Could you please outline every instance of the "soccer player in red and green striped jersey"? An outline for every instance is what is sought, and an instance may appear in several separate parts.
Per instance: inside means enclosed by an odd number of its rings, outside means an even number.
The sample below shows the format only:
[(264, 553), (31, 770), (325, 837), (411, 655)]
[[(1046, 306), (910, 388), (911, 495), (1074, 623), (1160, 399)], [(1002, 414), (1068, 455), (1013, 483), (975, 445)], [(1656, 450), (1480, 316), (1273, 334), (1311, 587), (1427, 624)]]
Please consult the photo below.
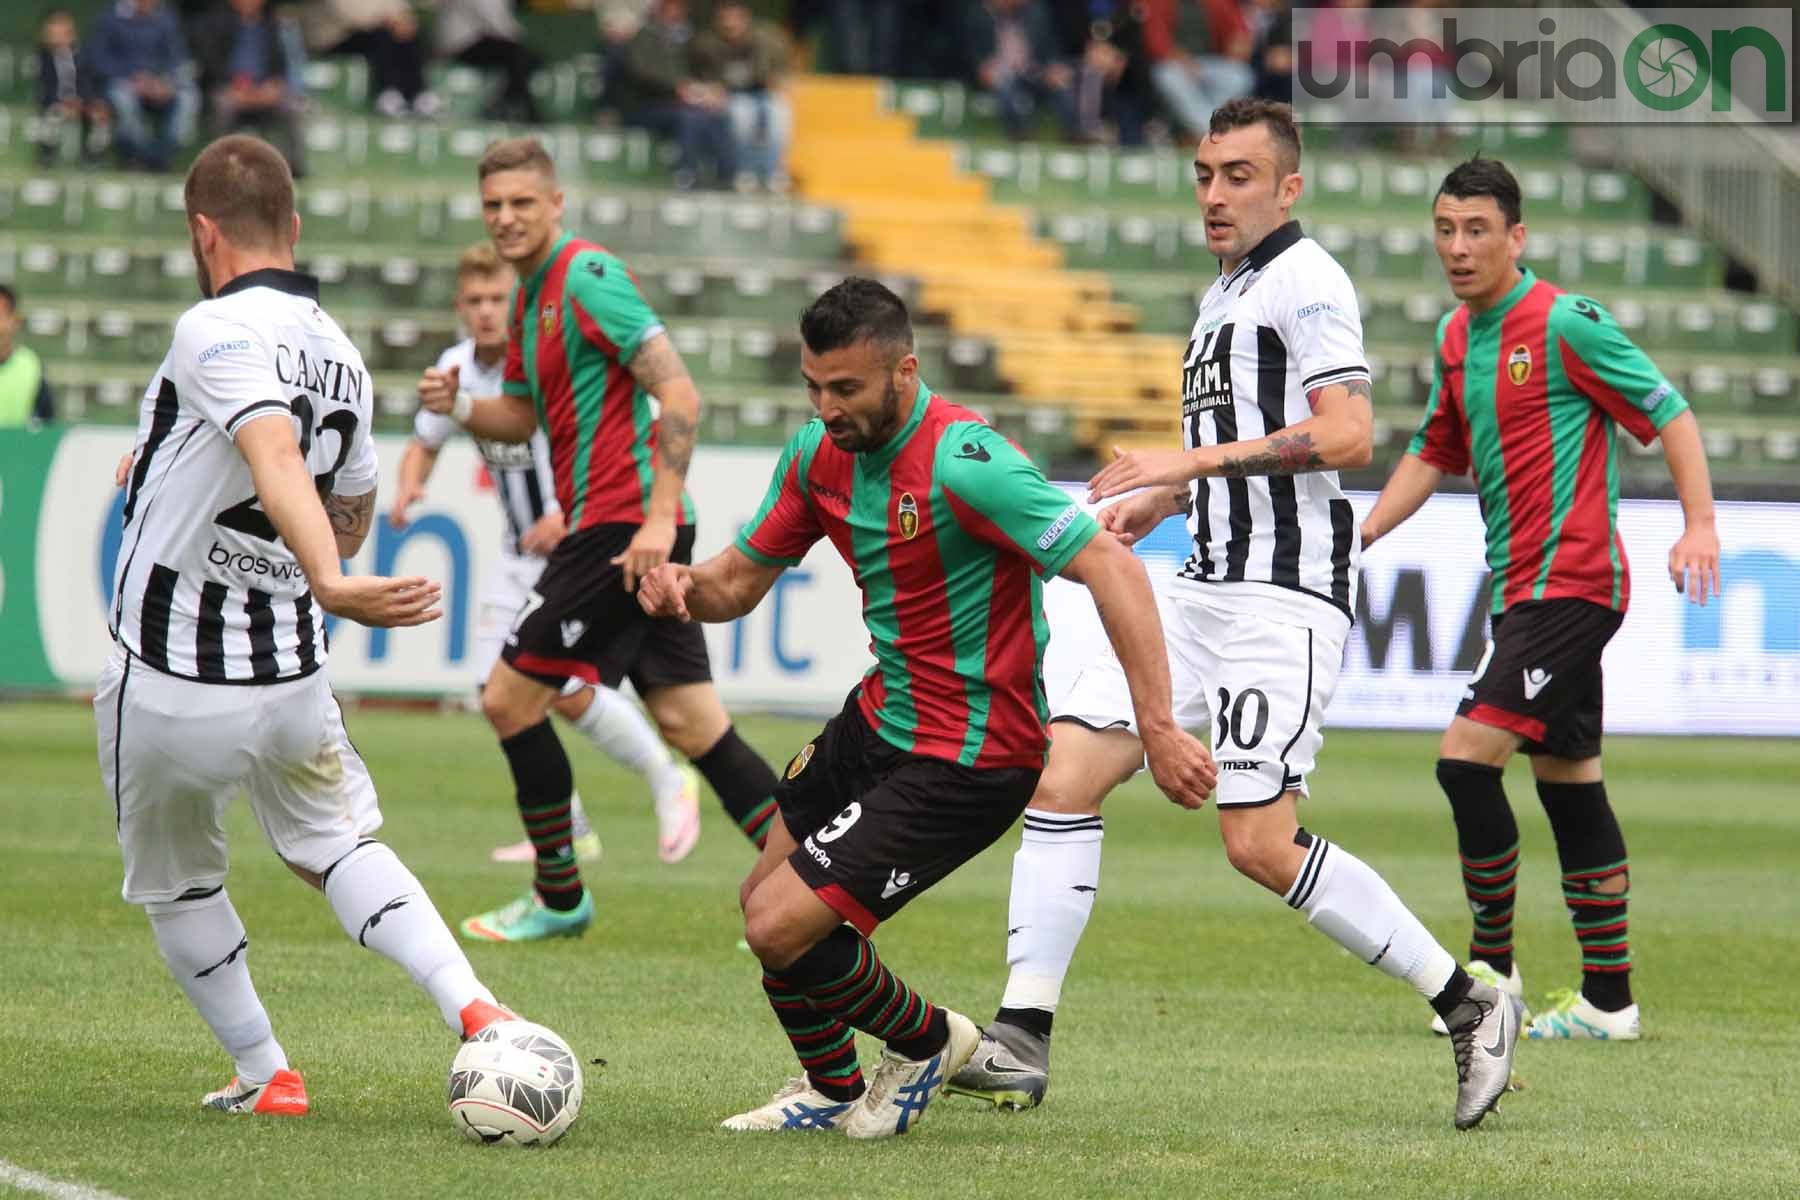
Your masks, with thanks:
[[(698, 421), (699, 394), (656, 315), (620, 259), (561, 230), (563, 199), (549, 155), (534, 138), (495, 142), (478, 165), (484, 218), (498, 254), (517, 271), (501, 396), (473, 397), (461, 389), (456, 369), (427, 371), (418, 391), (426, 408), (449, 414), (479, 438), (524, 443), (542, 426), (567, 533), (552, 550), (482, 691), (482, 703), (511, 769), (522, 819), (536, 852), (533, 888), (514, 902), (463, 921), (463, 933), (474, 940), (527, 941), (582, 933), (591, 921), (594, 904), (582, 881), (572, 846), (573, 773), (547, 715), (570, 678), (614, 687), (629, 677), (664, 736), (705, 776), (740, 827), (760, 847), (773, 818), (774, 772), (736, 733), (714, 690), (704, 638), (690, 625), (647, 617), (631, 594), (644, 574), (665, 561), (690, 561), (695, 530), (684, 488)], [(665, 862), (684, 856), (700, 828), (691, 798), (671, 822), (658, 813)]]
[(1620, 425), (1645, 445), (1660, 438), (1687, 526), (1668, 556), (1669, 576), (1694, 604), (1718, 593), (1718, 546), (1707, 462), (1696, 420), (1681, 395), (1596, 301), (1562, 291), (1518, 266), (1526, 235), (1517, 181), (1499, 161), (1476, 158), (1451, 170), (1434, 200), (1435, 244), (1459, 306), (1439, 324), (1432, 391), (1421, 428), (1361, 529), (1365, 548), (1417, 511), (1445, 474), (1472, 473), (1481, 502), (1493, 581), (1493, 641), (1441, 742), (1437, 773), (1456, 823), (1465, 890), (1474, 918), (1469, 971), (1521, 994), (1511, 935), (1520, 839), (1502, 784), (1503, 765), (1519, 749), (1527, 751), (1557, 845), (1565, 897), (1582, 955), (1582, 988), (1555, 992), (1527, 1031), (1532, 1038), (1636, 1039), (1641, 1025), (1631, 991), (1627, 915), (1629, 867), (1623, 836), (1608, 800), (1601, 769), (1602, 651), (1621, 623), (1629, 600), (1629, 572), (1616, 521), (1619, 486), (1615, 429)]
[[(789, 440), (762, 506), (729, 549), (693, 568), (670, 563), (647, 576), (639, 596), (647, 612), (718, 622), (742, 617), (821, 538), (828, 539), (856, 575), (875, 660), (835, 718), (793, 759), (776, 794), (781, 816), (743, 889), (747, 941), (763, 965), (765, 990), (805, 1072), (766, 1104), (725, 1122), (736, 1130), (843, 1129), (854, 1138), (905, 1133), (973, 1050), (980, 1035), (970, 1020), (928, 1002), (884, 966), (868, 939), (877, 924), (991, 844), (1017, 820), (1035, 790), (1048, 747), (1041, 661), (1048, 640), (1040, 576), (1057, 573), (1088, 586), (1124, 669), (1151, 770), (1171, 800), (1198, 808), (1215, 782), (1209, 753), (1175, 724), (1162, 631), (1147, 575), (1136, 558), (979, 417), (936, 396), (918, 379), (909, 318), (900, 299), (876, 281), (852, 277), (821, 295), (802, 317), (802, 373), (819, 416)], [(887, 1043), (880, 1066), (865, 1090), (854, 1047), (857, 1028)]]

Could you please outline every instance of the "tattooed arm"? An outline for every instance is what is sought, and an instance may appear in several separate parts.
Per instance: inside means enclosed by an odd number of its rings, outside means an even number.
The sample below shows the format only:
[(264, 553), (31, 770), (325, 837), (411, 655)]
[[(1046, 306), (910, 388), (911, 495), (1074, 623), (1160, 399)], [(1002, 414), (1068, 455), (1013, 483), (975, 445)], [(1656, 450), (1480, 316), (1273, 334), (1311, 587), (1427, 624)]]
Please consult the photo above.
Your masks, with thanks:
[(1314, 415), (1269, 437), (1185, 450), (1122, 450), (1089, 481), (1089, 501), (1095, 501), (1143, 487), (1182, 484), (1190, 480), (1212, 476), (1284, 475), (1366, 466), (1372, 458), (1371, 387), (1364, 379), (1330, 385), (1309, 392)]
[(652, 483), (646, 519), (624, 553), (612, 560), (622, 566), (622, 581), (626, 591), (635, 591), (638, 580), (669, 559), (681, 514), (681, 498), (696, 439), (700, 396), (680, 357), (666, 333), (658, 333), (645, 340), (627, 365), (639, 385), (657, 399), (660, 410), (657, 424)]
[(324, 498), (323, 505), (335, 536), (340, 557), (347, 559), (355, 556), (361, 548), (371, 527), (377, 492), (372, 491), (358, 496), (343, 496), (332, 493)]

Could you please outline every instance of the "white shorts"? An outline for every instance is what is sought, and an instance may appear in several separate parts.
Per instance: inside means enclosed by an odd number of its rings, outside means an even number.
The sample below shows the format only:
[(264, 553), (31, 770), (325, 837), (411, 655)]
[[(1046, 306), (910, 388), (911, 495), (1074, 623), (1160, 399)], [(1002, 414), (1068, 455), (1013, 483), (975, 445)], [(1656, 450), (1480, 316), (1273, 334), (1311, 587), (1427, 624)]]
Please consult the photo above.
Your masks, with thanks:
[[(485, 684), (500, 656), (506, 638), (518, 619), (547, 563), (547, 559), (503, 552), (499, 557), (480, 600), (471, 660), (476, 676), (477, 690)], [(561, 695), (570, 695), (590, 685), (578, 678), (572, 678), (565, 683)]]
[[(1289, 789), (1306, 793), (1306, 781), (1323, 740), (1322, 721), (1341, 665), (1348, 620), (1321, 604), (1317, 623), (1309, 626), (1270, 617), (1254, 596), (1234, 597), (1215, 586), (1188, 588), (1158, 588), (1158, 605), (1168, 650), (1175, 718), (1182, 727), (1197, 733), (1207, 726), (1220, 777), (1213, 802), (1221, 807), (1268, 805)], [(1073, 720), (1096, 729), (1123, 728), (1136, 733), (1133, 709), (1123, 669), (1109, 644), (1081, 671), (1051, 720)]]
[(162, 674), (116, 649), (100, 676), (94, 701), (102, 776), (115, 814), (124, 867), (123, 898), (132, 903), (170, 902), (189, 892), (222, 886), (229, 863), (222, 815), (239, 794), (247, 791), (251, 808), (270, 845), (281, 858), (318, 875), (325, 871), (382, 825), (374, 783), (348, 737), (324, 670), (297, 681), (260, 686), (206, 684)]

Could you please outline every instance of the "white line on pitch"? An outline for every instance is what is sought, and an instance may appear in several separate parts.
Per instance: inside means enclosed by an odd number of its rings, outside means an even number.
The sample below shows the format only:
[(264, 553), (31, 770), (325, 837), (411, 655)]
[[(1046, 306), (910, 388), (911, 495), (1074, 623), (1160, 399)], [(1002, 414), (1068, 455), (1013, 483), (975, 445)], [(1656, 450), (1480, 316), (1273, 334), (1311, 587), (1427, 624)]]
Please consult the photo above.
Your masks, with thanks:
[(0, 1158), (0, 1185), (50, 1197), (54, 1200), (125, 1200), (115, 1193), (82, 1184), (65, 1182), (31, 1171)]

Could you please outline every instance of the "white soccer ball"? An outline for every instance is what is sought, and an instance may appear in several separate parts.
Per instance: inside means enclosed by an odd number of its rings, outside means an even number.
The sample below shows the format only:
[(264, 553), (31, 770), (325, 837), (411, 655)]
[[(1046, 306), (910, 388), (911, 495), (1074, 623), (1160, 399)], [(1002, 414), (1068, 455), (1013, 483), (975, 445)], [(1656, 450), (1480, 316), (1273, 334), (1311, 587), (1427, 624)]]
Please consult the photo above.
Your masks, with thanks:
[(448, 1101), (452, 1121), (466, 1137), (486, 1144), (551, 1145), (565, 1133), (579, 1114), (583, 1097), (583, 1078), (579, 1062), (566, 1042), (553, 1031), (527, 1020), (497, 1020), (460, 1047), (449, 1072)]

